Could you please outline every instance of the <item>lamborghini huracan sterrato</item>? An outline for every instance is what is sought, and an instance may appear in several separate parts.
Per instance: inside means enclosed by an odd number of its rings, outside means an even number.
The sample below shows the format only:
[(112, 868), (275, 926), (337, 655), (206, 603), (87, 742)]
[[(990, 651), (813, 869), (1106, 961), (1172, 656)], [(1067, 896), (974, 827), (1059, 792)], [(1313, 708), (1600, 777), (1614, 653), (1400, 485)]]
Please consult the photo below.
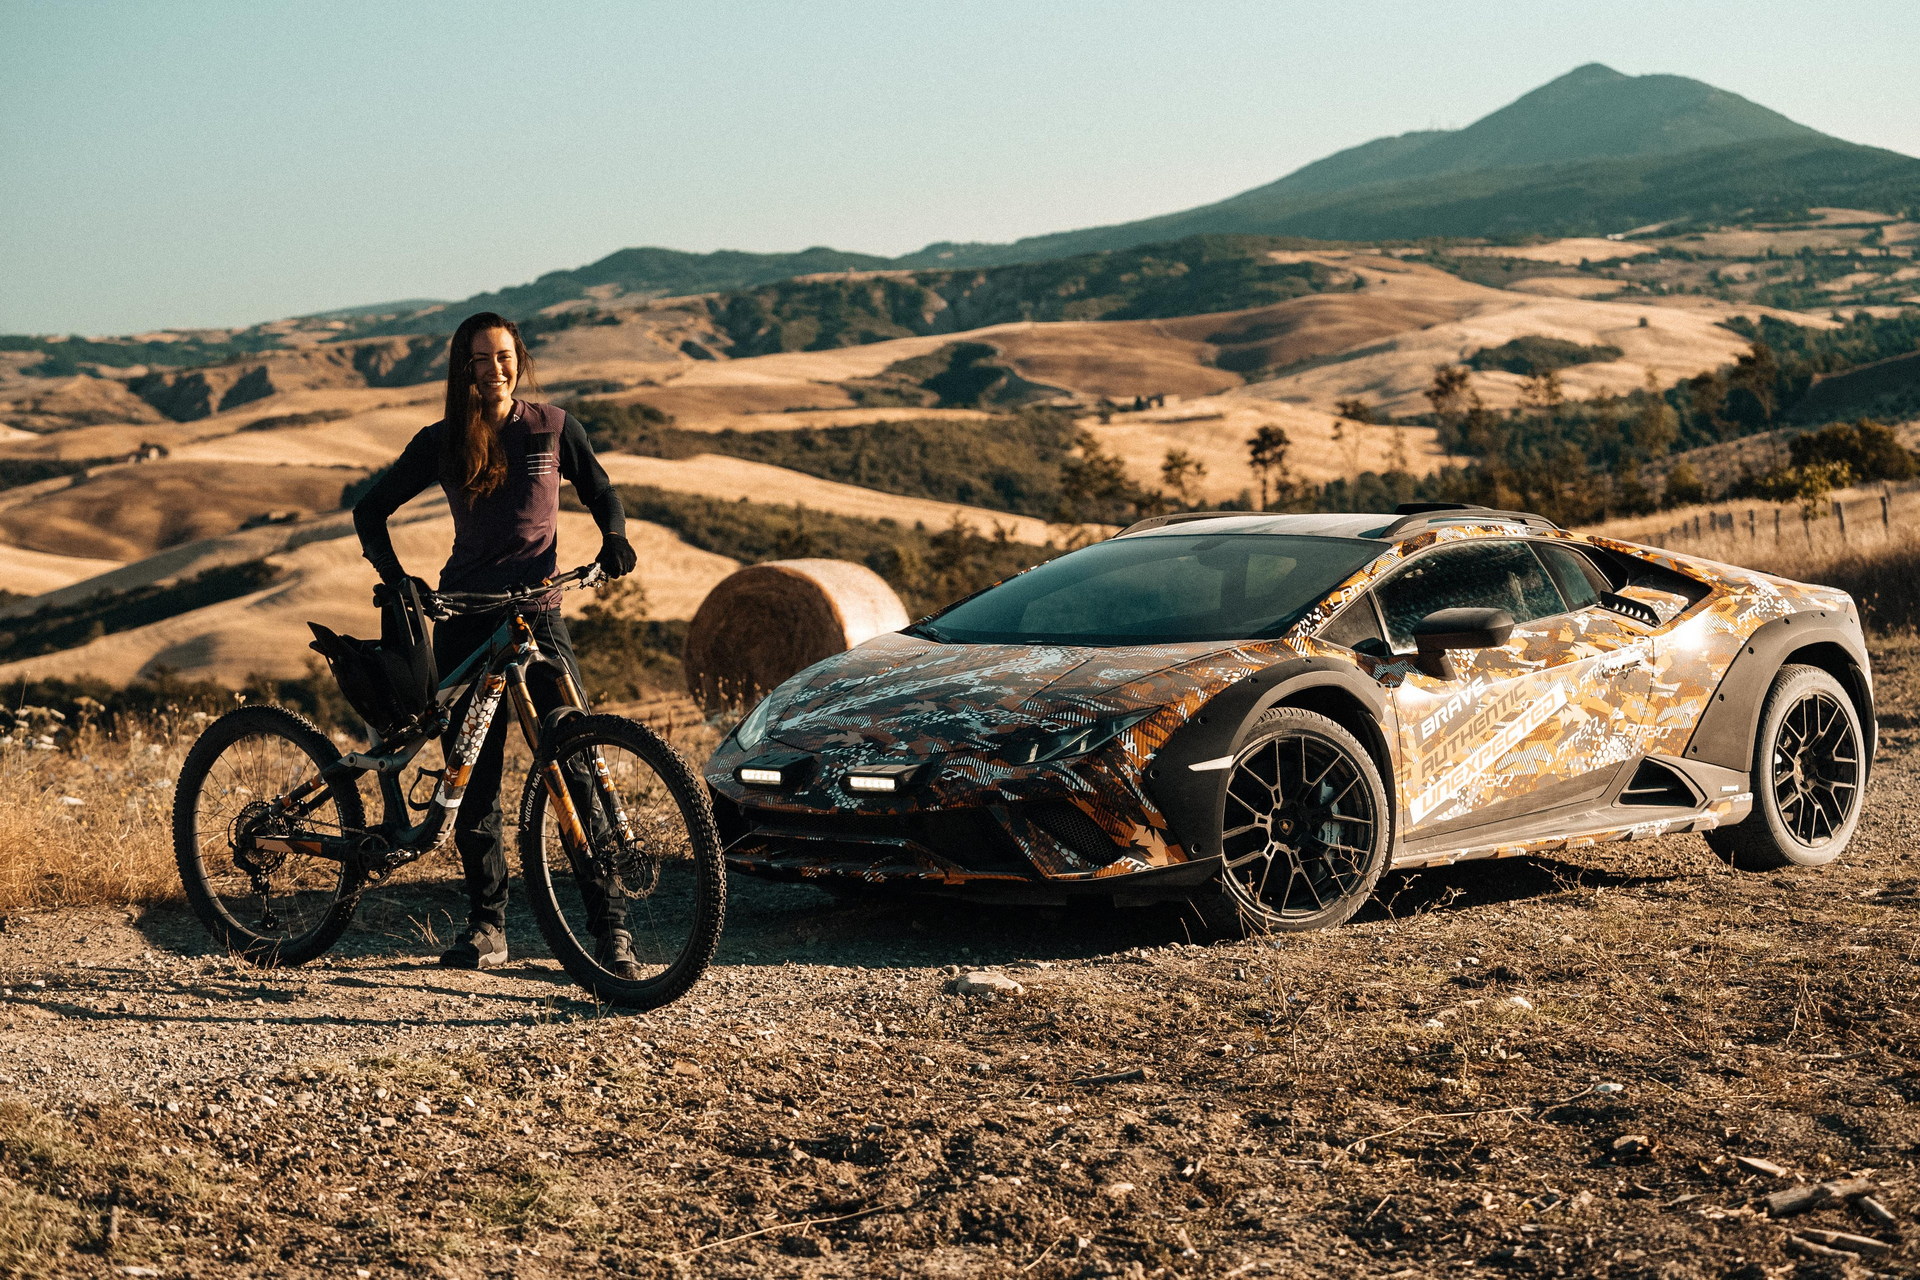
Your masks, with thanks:
[(803, 670), (765, 696), (718, 747), (705, 770), (733, 869), (845, 887), (891, 884), (1042, 903), (1090, 892), (1128, 903), (1187, 898), (1216, 932), (1328, 927), (1354, 914), (1384, 871), (1691, 831), (1742, 867), (1820, 866), (1845, 849), (1858, 822), (1876, 741), (1871, 676), (1857, 611), (1846, 593), (1601, 537), (1573, 534), (1534, 514), (1419, 503), (1392, 514), (1203, 514), (1156, 518), (1026, 571), (899, 632), (883, 635)]

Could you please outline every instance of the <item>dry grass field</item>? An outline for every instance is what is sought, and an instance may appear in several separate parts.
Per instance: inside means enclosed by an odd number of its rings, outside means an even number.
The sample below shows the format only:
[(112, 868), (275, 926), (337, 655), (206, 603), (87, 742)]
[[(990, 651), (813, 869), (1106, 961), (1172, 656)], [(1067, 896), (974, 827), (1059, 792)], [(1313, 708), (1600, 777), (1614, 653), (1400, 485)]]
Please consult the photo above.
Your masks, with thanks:
[[(236, 688), (254, 674), (283, 678), (301, 675), (312, 662), (310, 620), (350, 634), (366, 635), (378, 630), (377, 616), (369, 602), (375, 577), (343, 517), (306, 527), (285, 526), (297, 536), (266, 557), (283, 572), (281, 578), (263, 589), (142, 626), (108, 634), (74, 648), (0, 664), (0, 680), (89, 676), (120, 683), (165, 669), (185, 678), (211, 680)], [(692, 547), (662, 527), (634, 520), (627, 529), (644, 566), (649, 616), (662, 619), (690, 618), (713, 585), (738, 567), (734, 560)], [(452, 522), (438, 496), (406, 509), (410, 518), (394, 527), (394, 544), (404, 563), (426, 573), (445, 560), (452, 538)], [(601, 541), (590, 515), (563, 511), (558, 522), (561, 560), (566, 567), (590, 560)], [(564, 611), (575, 614), (592, 598), (584, 592), (565, 596)], [(115, 576), (128, 584), (140, 576), (140, 566), (130, 566)], [(185, 566), (194, 569), (226, 557), (211, 555)], [(314, 540), (298, 542), (297, 532), (306, 532)]]
[(234, 531), (249, 519), (273, 513), (317, 514), (338, 509), (343, 487), (364, 472), (346, 467), (189, 462), (169, 459), (129, 466), (113, 467), (0, 511), (0, 542), (52, 554), (124, 561), (142, 557), (174, 545)]

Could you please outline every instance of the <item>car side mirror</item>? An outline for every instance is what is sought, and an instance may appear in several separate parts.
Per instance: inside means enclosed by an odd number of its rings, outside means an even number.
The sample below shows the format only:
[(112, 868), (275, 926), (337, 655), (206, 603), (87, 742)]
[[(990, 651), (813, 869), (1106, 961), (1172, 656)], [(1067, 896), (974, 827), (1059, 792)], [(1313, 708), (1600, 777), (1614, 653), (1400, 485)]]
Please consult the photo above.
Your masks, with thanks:
[(1495, 608), (1463, 607), (1438, 610), (1421, 619), (1412, 630), (1417, 652), (1416, 665), (1419, 670), (1438, 679), (1453, 679), (1454, 672), (1447, 655), (1450, 649), (1474, 650), (1498, 647), (1507, 643), (1516, 623), (1508, 610)]

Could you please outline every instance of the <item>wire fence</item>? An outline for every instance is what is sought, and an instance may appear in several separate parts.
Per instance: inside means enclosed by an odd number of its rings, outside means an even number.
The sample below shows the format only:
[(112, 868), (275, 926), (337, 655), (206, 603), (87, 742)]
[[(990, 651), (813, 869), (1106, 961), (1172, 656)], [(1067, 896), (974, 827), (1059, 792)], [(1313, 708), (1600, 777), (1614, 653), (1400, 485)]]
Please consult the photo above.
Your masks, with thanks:
[(1837, 552), (1846, 548), (1889, 543), (1920, 528), (1920, 482), (1884, 486), (1877, 492), (1852, 491), (1834, 496), (1810, 507), (1796, 503), (1753, 502), (1701, 510), (1662, 530), (1642, 532), (1630, 537), (1634, 541), (1675, 550), (1725, 550), (1746, 546), (1786, 548), (1795, 545), (1809, 551)]

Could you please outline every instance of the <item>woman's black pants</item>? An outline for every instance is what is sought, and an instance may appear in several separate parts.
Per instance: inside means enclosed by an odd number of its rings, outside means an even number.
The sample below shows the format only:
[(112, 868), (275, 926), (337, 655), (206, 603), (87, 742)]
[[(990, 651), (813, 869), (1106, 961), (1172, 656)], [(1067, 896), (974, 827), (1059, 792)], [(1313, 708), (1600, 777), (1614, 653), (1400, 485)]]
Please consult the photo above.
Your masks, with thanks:
[[(470, 904), (468, 927), (488, 925), (504, 930), (509, 870), (502, 842), (500, 792), (506, 736), (515, 719), (509, 700), (502, 698), (472, 771), (454, 822), (454, 840), (461, 857)], [(433, 639), (436, 663), (443, 679), (486, 642), (504, 621), (500, 614), (456, 616), (437, 623)], [(526, 618), (543, 652), (562, 661), (578, 685), (580, 678), (568, 631), (557, 609), (526, 613)], [(625, 908), (617, 896), (609, 901), (600, 886), (580, 877), (590, 930), (599, 936), (605, 928), (625, 928)], [(528, 667), (527, 682), (536, 710), (542, 715), (563, 703), (558, 676), (550, 666), (539, 664)], [(449, 752), (477, 688), (477, 683), (457, 703), (442, 751)]]

